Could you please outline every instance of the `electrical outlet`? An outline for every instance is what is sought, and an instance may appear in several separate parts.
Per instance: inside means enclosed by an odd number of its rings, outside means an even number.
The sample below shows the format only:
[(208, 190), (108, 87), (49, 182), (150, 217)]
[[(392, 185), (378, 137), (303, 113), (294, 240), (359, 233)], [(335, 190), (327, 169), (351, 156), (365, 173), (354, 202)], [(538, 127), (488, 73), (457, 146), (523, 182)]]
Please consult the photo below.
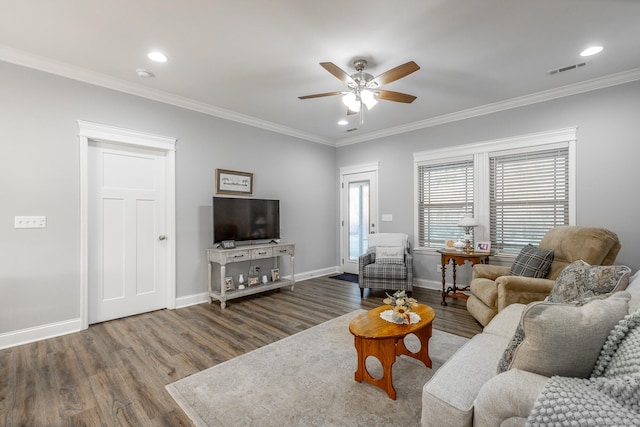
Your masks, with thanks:
[(442, 264), (437, 264), (437, 272), (442, 272)]
[(33, 228), (46, 228), (46, 216), (14, 216), (14, 229)]

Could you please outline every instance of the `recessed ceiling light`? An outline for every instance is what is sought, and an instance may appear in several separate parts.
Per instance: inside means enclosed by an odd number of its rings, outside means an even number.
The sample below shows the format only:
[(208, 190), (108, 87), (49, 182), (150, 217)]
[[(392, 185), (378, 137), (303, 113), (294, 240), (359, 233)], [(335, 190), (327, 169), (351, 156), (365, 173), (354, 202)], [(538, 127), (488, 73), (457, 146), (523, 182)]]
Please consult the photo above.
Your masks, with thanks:
[(153, 51), (148, 53), (148, 58), (156, 62), (162, 62), (162, 63), (167, 61), (167, 56), (162, 53), (162, 52), (157, 51)]
[(579, 54), (583, 57), (595, 55), (603, 50), (603, 47), (601, 46), (590, 46)]
[(151, 72), (149, 71), (144, 69), (138, 68), (136, 71), (139, 77), (144, 78), (150, 78), (156, 76)]
[(345, 119), (343, 119), (339, 121), (338, 124), (342, 126), (349, 124), (347, 123), (349, 122)]

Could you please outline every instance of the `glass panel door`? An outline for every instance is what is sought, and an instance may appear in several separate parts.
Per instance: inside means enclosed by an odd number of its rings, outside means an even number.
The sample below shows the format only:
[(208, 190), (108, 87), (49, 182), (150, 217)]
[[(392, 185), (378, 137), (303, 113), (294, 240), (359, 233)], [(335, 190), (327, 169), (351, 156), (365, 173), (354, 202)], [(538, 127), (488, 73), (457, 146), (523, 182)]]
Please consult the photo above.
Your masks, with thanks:
[(360, 181), (358, 182), (350, 182), (348, 190), (349, 204), (348, 229), (349, 231), (349, 249), (348, 247), (349, 260), (357, 262), (360, 255), (365, 253), (367, 249), (369, 231), (370, 195), (370, 185), (369, 181)]
[(343, 272), (348, 273), (358, 274), (358, 258), (368, 250), (368, 235), (377, 232), (377, 172), (372, 171), (343, 175), (342, 204), (343, 208), (342, 217), (342, 258)]

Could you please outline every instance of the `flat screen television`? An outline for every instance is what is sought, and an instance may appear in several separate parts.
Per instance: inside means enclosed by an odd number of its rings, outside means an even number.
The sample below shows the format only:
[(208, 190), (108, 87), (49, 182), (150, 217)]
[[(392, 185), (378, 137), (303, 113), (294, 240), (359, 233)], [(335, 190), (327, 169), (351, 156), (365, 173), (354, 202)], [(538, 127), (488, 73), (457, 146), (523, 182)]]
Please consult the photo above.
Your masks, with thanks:
[(242, 241), (280, 239), (279, 200), (254, 199), (244, 198), (213, 197), (213, 216), (214, 244), (227, 240)]

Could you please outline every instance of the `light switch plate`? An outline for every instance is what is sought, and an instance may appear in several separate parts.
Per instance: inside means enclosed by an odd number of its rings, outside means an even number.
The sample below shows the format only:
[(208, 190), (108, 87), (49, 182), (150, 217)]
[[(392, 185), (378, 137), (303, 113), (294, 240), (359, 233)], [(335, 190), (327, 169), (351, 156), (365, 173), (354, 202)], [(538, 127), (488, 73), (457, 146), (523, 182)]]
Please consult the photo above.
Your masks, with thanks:
[(389, 222), (393, 221), (393, 217), (392, 214), (383, 214), (382, 213), (381, 220), (385, 222)]
[(46, 216), (15, 216), (14, 221), (14, 228), (18, 229), (29, 228), (46, 228)]

